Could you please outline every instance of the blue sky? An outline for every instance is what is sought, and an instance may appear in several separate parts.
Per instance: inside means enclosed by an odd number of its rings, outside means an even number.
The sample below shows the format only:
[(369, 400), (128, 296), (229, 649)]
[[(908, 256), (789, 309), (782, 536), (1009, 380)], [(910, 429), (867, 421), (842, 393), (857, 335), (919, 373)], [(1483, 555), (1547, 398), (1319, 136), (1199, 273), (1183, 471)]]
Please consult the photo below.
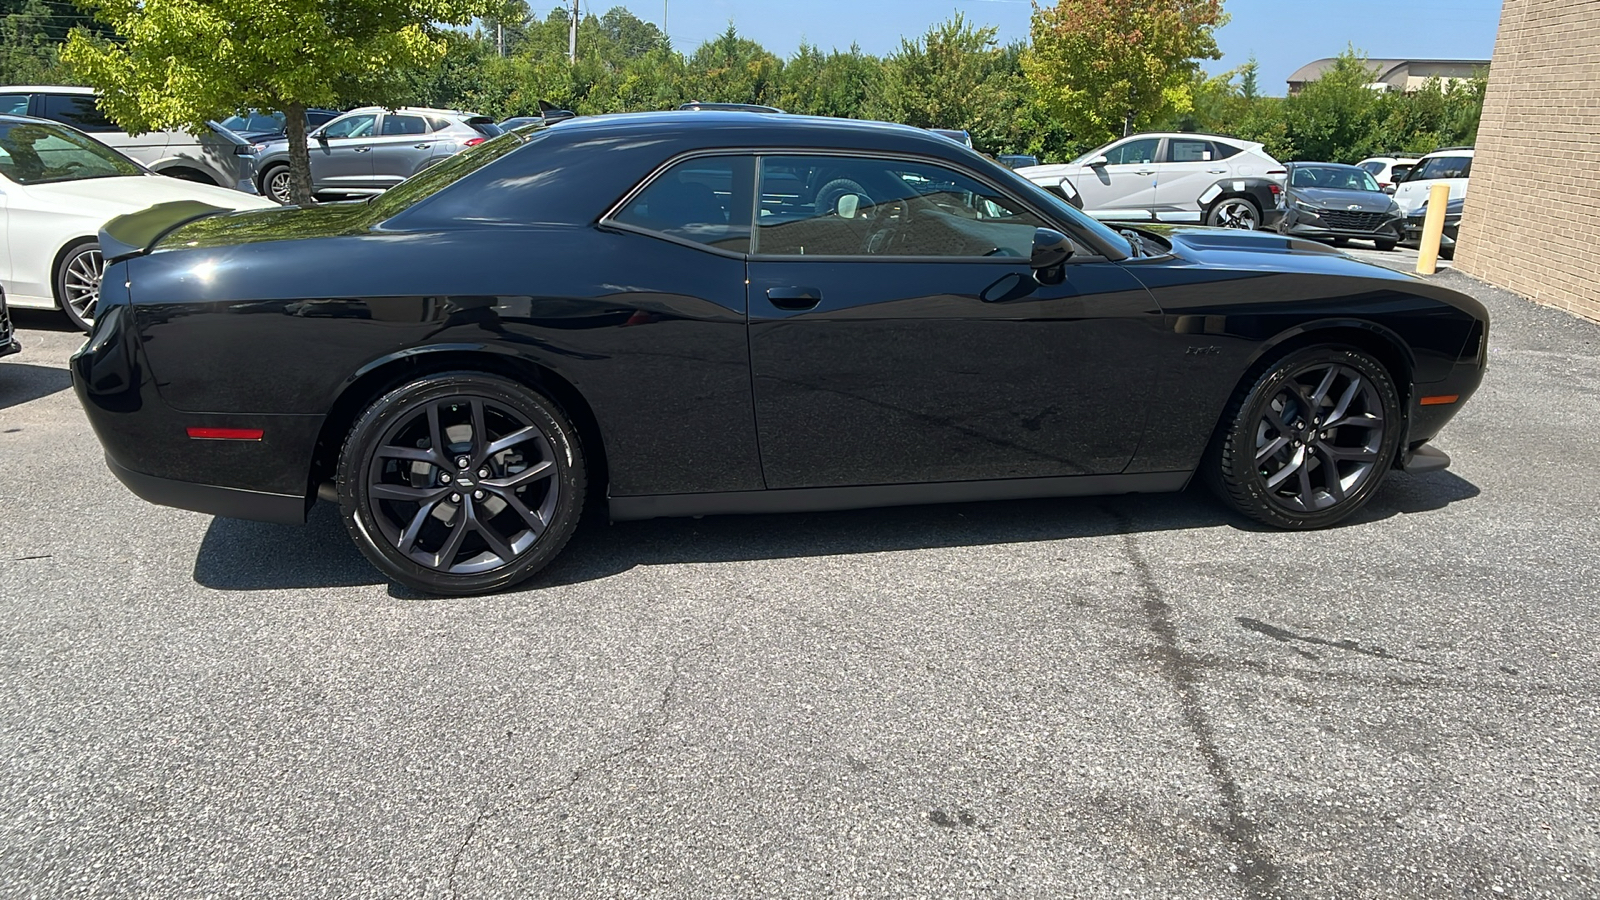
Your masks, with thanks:
[[(1261, 65), (1262, 91), (1282, 95), (1286, 77), (1303, 63), (1340, 52), (1351, 43), (1374, 58), (1490, 58), (1501, 9), (1501, 0), (1226, 0), (1233, 21), (1217, 34), (1225, 59), (1207, 66), (1216, 73), (1244, 64), (1253, 52)], [(677, 48), (687, 52), (724, 30), (731, 19), (741, 32), (782, 56), (791, 54), (803, 38), (826, 49), (859, 43), (864, 51), (881, 55), (896, 49), (902, 36), (915, 37), (958, 10), (977, 22), (998, 26), (1001, 41), (1026, 40), (1032, 8), (1030, 0), (667, 0), (670, 33)], [(616, 4), (626, 6), (641, 18), (660, 24), (663, 16), (662, 0), (583, 0), (598, 15)], [(541, 14), (560, 0), (529, 0), (533, 9)]]

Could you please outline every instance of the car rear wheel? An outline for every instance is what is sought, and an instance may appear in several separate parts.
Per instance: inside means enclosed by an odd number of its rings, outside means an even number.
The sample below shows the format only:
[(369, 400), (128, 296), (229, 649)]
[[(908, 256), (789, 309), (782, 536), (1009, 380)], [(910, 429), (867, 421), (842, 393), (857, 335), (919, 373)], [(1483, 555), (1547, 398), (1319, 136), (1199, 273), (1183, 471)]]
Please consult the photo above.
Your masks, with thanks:
[(280, 164), (270, 167), (264, 174), (262, 178), (262, 191), (269, 198), (281, 204), (288, 205), (292, 204), (291, 185), (291, 176), (289, 166)]
[(341, 454), (336, 485), (345, 526), (366, 557), (389, 577), (421, 592), (444, 595), (470, 595), (509, 588), (535, 574), (560, 552), (574, 531), (583, 507), (586, 473), (578, 435), (557, 404), (520, 383), (487, 373), (452, 372), (422, 377), (386, 393), (366, 410), (351, 429)]
[(1241, 197), (1231, 197), (1218, 202), (1210, 211), (1207, 217), (1207, 224), (1211, 226), (1233, 228), (1245, 230), (1257, 230), (1262, 220), (1261, 211), (1252, 200)]
[(1391, 252), (1396, 248), (1398, 241), (1393, 239), (1375, 239), (1374, 243), (1377, 251), (1384, 252)]
[(104, 268), (102, 253), (97, 242), (89, 241), (71, 248), (63, 255), (55, 274), (56, 297), (63, 312), (75, 326), (86, 332), (91, 329), (100, 295), (100, 286)]
[(1312, 529), (1336, 524), (1361, 508), (1376, 490), (1395, 459), (1403, 427), (1398, 390), (1386, 368), (1373, 357), (1352, 347), (1318, 346), (1292, 352), (1271, 366), (1230, 403), (1207, 469), (1213, 488), (1235, 509), (1264, 524), (1286, 529)]

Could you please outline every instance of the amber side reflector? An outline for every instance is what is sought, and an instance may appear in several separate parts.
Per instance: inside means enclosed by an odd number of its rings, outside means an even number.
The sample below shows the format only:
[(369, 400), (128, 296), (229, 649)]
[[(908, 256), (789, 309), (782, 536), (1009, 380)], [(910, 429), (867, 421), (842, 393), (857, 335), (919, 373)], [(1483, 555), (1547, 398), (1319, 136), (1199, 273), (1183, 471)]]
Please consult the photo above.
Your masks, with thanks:
[(190, 427), (185, 430), (189, 438), (203, 440), (260, 441), (263, 437), (264, 429), (221, 428), (205, 427)]
[(1424, 406), (1453, 404), (1459, 399), (1459, 395), (1437, 395), (1433, 396), (1425, 396), (1420, 398), (1419, 403)]

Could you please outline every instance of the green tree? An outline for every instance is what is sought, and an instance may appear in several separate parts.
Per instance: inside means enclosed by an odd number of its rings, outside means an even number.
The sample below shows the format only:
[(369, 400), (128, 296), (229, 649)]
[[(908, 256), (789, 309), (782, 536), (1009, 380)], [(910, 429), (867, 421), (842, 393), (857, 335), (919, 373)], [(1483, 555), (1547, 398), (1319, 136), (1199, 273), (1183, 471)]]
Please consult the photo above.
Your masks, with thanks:
[(877, 93), (868, 99), (863, 111), (867, 116), (925, 128), (963, 129), (970, 133), (977, 148), (989, 152), (1001, 152), (1012, 146), (1013, 127), (1023, 88), (1018, 61), (1020, 49), (1001, 49), (996, 42), (996, 27), (974, 27), (959, 13), (949, 20), (935, 25), (923, 36), (915, 40), (902, 39), (899, 49), (885, 61)]
[(249, 108), (271, 108), (285, 112), (291, 150), (292, 198), (302, 204), (312, 203), (304, 114), (305, 107), (372, 103), (397, 106), (416, 85), (408, 70), (436, 64), (446, 49), (443, 25), (465, 25), (488, 10), (484, 0), (83, 0), (119, 36), (114, 40), (98, 37), (81, 28), (73, 31), (61, 56), (100, 93), (103, 111), (131, 134), (167, 128), (202, 129), (206, 122)]
[(1129, 132), (1137, 126), (1187, 111), (1192, 103), (1192, 77), (1199, 69), (1199, 60), (1220, 58), (1213, 31), (1228, 21), (1220, 0), (1059, 0), (1055, 5), (1036, 7), (1031, 28), (1033, 46), (1023, 65), (1042, 103), (1081, 142), (1098, 143)]
[(771, 104), (778, 100), (783, 62), (756, 42), (740, 36), (731, 21), (725, 32), (717, 38), (703, 43), (687, 61), (688, 88), (694, 99), (712, 102)]
[(1303, 159), (1320, 161), (1353, 163), (1376, 151), (1387, 149), (1376, 145), (1386, 142), (1375, 138), (1386, 97), (1371, 88), (1377, 71), (1362, 53), (1351, 47), (1334, 60), (1333, 65), (1318, 78), (1304, 86), (1298, 95), (1287, 99), (1283, 106), (1284, 120), (1289, 139)]

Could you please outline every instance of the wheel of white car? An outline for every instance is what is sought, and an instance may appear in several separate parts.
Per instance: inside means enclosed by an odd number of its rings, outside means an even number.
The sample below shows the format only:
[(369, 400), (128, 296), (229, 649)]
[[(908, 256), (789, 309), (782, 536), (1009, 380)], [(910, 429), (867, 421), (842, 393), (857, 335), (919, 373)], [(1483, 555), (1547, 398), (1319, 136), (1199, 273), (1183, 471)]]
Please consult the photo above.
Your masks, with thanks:
[(1251, 230), (1256, 230), (1260, 225), (1262, 219), (1260, 210), (1252, 200), (1242, 197), (1231, 197), (1220, 201), (1213, 207), (1207, 217), (1207, 224), (1211, 226)]
[(63, 255), (54, 277), (56, 296), (62, 310), (74, 325), (87, 333), (92, 327), (100, 294), (100, 286), (104, 263), (100, 247), (97, 242), (91, 240), (72, 247)]

